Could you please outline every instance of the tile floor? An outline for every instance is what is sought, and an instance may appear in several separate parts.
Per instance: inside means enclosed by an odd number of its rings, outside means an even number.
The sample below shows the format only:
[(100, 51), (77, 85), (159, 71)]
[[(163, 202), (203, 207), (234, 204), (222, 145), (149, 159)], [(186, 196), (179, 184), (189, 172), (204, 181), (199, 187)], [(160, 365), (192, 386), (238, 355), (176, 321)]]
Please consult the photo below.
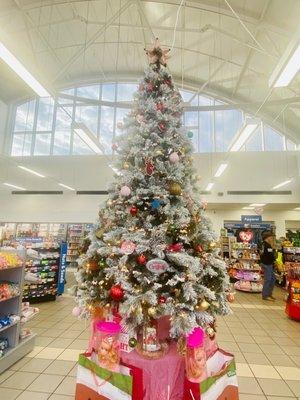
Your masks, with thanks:
[[(239, 383), (240, 400), (283, 400), (300, 399), (300, 323), (288, 319), (284, 312), (283, 291), (277, 288), (276, 293), (278, 300), (274, 303), (263, 303), (259, 295), (242, 293), (237, 293), (236, 300), (232, 305), (233, 315), (218, 319), (218, 340), (220, 347), (235, 353)], [(88, 326), (83, 322), (78, 321), (70, 314), (73, 307), (73, 299), (67, 296), (62, 296), (54, 302), (40, 304), (40, 314), (28, 324), (38, 335), (34, 351), (18, 362), (0, 376), (0, 400), (69, 400), (74, 399), (75, 385), (76, 363), (79, 353), (85, 349), (89, 333)]]

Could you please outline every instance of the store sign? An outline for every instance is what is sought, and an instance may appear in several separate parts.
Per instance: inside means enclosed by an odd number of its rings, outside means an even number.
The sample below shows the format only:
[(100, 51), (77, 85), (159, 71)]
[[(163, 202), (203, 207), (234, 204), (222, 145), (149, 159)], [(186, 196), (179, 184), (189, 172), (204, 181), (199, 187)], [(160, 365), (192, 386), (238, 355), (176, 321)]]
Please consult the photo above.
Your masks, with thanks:
[(58, 276), (58, 281), (57, 292), (58, 294), (62, 294), (64, 292), (65, 280), (66, 270), (67, 264), (66, 260), (67, 254), (67, 243), (64, 242), (61, 244), (60, 261)]
[(257, 223), (262, 222), (262, 216), (260, 215), (242, 215), (241, 217), (241, 221), (244, 223), (250, 224), (253, 223)]

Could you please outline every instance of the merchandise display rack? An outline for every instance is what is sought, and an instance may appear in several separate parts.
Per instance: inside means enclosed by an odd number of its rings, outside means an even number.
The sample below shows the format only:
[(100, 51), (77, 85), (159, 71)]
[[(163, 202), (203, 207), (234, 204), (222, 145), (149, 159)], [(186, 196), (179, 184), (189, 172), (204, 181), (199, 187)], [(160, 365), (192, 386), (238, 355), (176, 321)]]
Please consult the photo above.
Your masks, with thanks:
[(257, 251), (257, 247), (255, 244), (241, 243), (235, 243), (232, 247), (231, 258), (232, 262), (229, 269), (229, 276), (236, 281), (234, 285), (235, 289), (240, 291), (256, 293), (262, 293), (262, 287), (261, 268), (258, 263), (259, 261), (259, 256)]
[[(0, 316), (1, 318), (13, 315), (18, 317), (16, 321), (0, 329), (0, 339), (7, 339), (8, 343), (8, 348), (4, 350), (2, 357), (0, 357), (0, 374), (27, 354), (33, 350), (35, 341), (35, 334), (32, 333), (28, 334), (26, 338), (21, 339), (21, 330), (22, 294), (23, 296), (22, 290), (24, 282), (24, 265), (5, 268), (0, 268), (0, 282), (10, 282), (19, 286), (19, 294), (2, 300), (0, 302)], [(25, 261), (25, 254), (23, 251), (22, 257)], [(17, 255), (21, 255), (19, 251)]]
[(287, 297), (286, 309), (286, 313), (290, 319), (294, 319), (300, 321), (300, 247), (284, 247), (283, 250), (284, 259), (285, 263), (284, 262), (286, 273), (286, 286), (288, 294)]
[(82, 224), (71, 224), (68, 228), (68, 242), (67, 263), (72, 267), (77, 267), (77, 260), (79, 256), (79, 250), (83, 242), (84, 236), (84, 225)]

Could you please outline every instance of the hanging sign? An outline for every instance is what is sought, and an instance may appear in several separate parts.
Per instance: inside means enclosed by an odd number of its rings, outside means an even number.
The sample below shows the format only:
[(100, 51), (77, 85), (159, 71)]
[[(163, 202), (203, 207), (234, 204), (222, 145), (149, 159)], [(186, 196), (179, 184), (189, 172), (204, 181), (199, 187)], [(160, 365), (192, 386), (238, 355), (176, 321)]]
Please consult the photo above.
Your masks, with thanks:
[(262, 222), (262, 216), (260, 215), (242, 215), (241, 218), (241, 222), (246, 223), (255, 223)]

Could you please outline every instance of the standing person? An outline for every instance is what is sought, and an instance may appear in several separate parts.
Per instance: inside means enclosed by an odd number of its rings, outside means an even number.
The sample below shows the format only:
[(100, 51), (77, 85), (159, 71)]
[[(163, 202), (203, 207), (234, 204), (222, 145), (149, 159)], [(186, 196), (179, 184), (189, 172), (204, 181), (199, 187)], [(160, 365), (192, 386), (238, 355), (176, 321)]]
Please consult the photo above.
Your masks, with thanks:
[(266, 232), (263, 236), (263, 245), (260, 259), (262, 268), (264, 272), (264, 283), (262, 293), (262, 299), (264, 300), (273, 301), (277, 300), (273, 296), (273, 291), (275, 284), (276, 279), (275, 278), (274, 267), (274, 263), (276, 259), (276, 255), (274, 239), (274, 235), (270, 232)]

